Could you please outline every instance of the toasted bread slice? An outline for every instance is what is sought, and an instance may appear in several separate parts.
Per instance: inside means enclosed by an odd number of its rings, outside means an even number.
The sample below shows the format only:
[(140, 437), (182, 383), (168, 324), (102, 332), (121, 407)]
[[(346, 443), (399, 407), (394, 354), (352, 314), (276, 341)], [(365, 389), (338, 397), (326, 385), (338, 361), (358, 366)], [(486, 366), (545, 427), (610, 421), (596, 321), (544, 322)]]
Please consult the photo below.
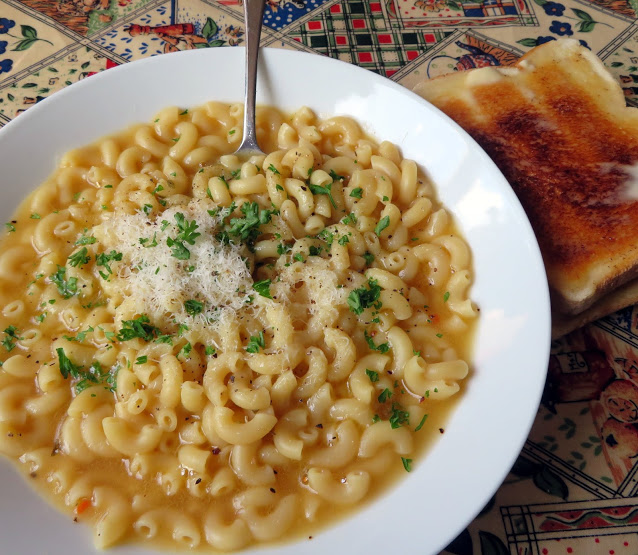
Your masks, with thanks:
[[(485, 68), (450, 74), (418, 84), (414, 90), (458, 122), (489, 154), (507, 178), (525, 209), (539, 241), (552, 293), (553, 313), (565, 317), (580, 314), (606, 294), (638, 276), (638, 110), (626, 107), (622, 90), (597, 57), (570, 38), (547, 43), (534, 49), (509, 68)], [(624, 296), (621, 301), (631, 305), (637, 298)]]

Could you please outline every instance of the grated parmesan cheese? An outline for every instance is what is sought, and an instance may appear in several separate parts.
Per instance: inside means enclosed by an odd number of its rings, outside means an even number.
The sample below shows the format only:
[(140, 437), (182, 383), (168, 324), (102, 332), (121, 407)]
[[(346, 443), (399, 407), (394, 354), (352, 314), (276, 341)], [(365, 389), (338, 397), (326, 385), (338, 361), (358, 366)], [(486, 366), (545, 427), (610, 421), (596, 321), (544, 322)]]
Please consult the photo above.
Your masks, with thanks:
[[(225, 245), (215, 238), (221, 222), (221, 215), (212, 216), (208, 211), (218, 207), (206, 199), (192, 199), (187, 205), (173, 206), (157, 215), (148, 215), (141, 211), (131, 214), (118, 212), (95, 229), (95, 236), (107, 250), (113, 249), (123, 254), (122, 263), (113, 266), (116, 273), (109, 282), (103, 284), (106, 289), (113, 289), (133, 304), (137, 313), (146, 314), (155, 322), (179, 321), (195, 327), (213, 325), (245, 307), (254, 294), (250, 269), (253, 265), (252, 255), (244, 245)], [(197, 223), (197, 232), (201, 234), (192, 245), (184, 244), (190, 252), (190, 258), (186, 260), (176, 259), (167, 243), (168, 238), (175, 238), (179, 231), (175, 217), (180, 212), (186, 219)], [(193, 316), (186, 311), (185, 304), (189, 299), (203, 303), (203, 311)]]

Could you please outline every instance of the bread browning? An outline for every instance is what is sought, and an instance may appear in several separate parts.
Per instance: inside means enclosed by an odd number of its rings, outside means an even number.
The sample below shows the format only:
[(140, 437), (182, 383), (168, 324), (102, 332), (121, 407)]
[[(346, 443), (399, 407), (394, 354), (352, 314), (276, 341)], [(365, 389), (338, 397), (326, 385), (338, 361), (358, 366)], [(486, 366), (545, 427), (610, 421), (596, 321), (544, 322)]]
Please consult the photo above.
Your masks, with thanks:
[[(556, 321), (584, 324), (583, 318), (576, 318), (609, 292), (638, 277), (638, 110), (626, 107), (622, 90), (597, 57), (570, 38), (547, 43), (532, 50), (513, 67), (477, 69), (443, 76), (417, 85), (414, 90), (458, 122), (489, 154), (507, 178), (525, 209), (537, 236), (546, 266)], [(618, 296), (626, 306), (638, 301), (638, 287), (627, 287), (624, 295)], [(597, 318), (605, 310), (602, 302), (590, 312)], [(609, 311), (620, 308), (618, 298)]]

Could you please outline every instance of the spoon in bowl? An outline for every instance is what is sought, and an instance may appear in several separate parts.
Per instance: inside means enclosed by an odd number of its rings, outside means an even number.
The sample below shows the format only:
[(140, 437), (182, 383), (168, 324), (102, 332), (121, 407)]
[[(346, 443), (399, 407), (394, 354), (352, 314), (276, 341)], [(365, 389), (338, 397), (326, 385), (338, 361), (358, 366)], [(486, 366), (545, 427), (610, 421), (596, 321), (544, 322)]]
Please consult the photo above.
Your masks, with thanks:
[(259, 147), (256, 136), (255, 112), (256, 87), (259, 46), (265, 4), (264, 0), (243, 0), (245, 28), (246, 48), (245, 108), (244, 112), (243, 139), (235, 154), (247, 158), (253, 155), (265, 154)]

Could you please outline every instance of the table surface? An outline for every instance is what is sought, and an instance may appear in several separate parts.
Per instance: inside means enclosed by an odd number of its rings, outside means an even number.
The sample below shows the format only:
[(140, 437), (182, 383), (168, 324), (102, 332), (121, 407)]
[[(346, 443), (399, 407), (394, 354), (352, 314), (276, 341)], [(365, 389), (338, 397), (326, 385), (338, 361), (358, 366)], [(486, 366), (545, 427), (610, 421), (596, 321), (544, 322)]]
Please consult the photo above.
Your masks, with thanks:
[[(630, 307), (553, 342), (545, 395), (531, 433), (514, 468), (481, 515), (447, 548), (447, 554), (491, 554), (548, 555), (571, 553), (634, 555), (638, 552), (638, 463), (638, 308)], [(511, 64), (535, 45), (564, 36), (573, 37), (597, 54), (622, 85), (629, 105), (638, 105), (638, 0), (385, 0), (381, 2), (336, 0), (267, 0), (262, 45), (323, 54), (367, 68), (410, 88), (425, 78), (474, 67)], [(0, 0), (0, 126), (59, 89), (104, 70), (143, 57), (192, 48), (236, 46), (243, 43), (242, 7), (237, 0)], [(471, 472), (471, 456), (468, 452), (468, 472)]]

